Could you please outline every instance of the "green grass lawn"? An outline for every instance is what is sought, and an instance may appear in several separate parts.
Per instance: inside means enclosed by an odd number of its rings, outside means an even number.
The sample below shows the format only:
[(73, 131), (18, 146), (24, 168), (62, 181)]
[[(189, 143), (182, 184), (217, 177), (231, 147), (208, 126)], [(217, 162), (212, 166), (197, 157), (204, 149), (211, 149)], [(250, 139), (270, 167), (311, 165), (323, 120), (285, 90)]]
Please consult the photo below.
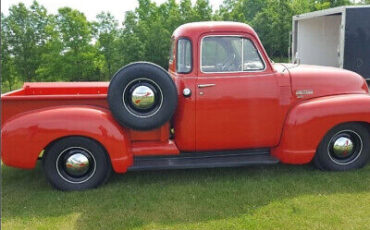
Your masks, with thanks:
[(80, 192), (64, 192), (56, 191), (47, 184), (40, 166), (31, 171), (2, 167), (2, 229), (76, 229), (80, 230), (105, 229), (263, 229), (370, 229), (370, 165), (361, 170), (348, 172), (321, 172), (309, 166), (274, 165), (276, 166), (235, 168), (163, 171), (132, 172), (122, 175), (113, 175), (107, 184), (98, 189)]

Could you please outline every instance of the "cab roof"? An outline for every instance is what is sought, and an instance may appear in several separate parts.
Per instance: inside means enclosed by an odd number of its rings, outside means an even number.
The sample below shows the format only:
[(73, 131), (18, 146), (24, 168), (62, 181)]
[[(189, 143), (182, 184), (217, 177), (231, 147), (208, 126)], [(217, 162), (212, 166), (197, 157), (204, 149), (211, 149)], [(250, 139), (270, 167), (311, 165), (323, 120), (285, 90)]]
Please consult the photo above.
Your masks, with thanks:
[(247, 33), (257, 37), (257, 35), (253, 29), (253, 28), (246, 24), (237, 22), (225, 21), (206, 21), (202, 22), (195, 22), (184, 24), (180, 26), (174, 31), (173, 36), (176, 37), (182, 37), (180, 36), (191, 37), (198, 36), (204, 33), (209, 32), (226, 32)]

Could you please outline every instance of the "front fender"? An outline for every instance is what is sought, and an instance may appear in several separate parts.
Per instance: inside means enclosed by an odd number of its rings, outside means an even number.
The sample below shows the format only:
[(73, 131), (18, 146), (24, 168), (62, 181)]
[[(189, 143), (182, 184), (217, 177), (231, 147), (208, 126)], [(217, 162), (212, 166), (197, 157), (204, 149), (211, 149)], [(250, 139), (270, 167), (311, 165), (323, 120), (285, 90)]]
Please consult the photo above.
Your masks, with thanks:
[(315, 155), (317, 147), (327, 132), (334, 127), (342, 123), (353, 122), (363, 122), (370, 123), (370, 96), (366, 94), (353, 94), (349, 95), (342, 95), (317, 98), (301, 102), (291, 109), (286, 119), (279, 145), (271, 150), (271, 153), (285, 163), (300, 164), (309, 163)]
[(81, 136), (88, 137), (97, 141), (106, 149), (110, 157), (113, 168), (115, 172), (124, 173), (133, 162), (133, 157), (130, 151), (130, 142), (126, 132), (113, 118), (108, 110), (103, 108), (91, 106), (65, 106), (61, 107), (54, 107), (37, 110), (20, 114), (6, 121), (1, 131), (2, 139), (2, 159), (5, 164), (10, 166), (22, 168), (34, 168), (40, 152), (48, 146), (52, 142), (58, 139), (68, 136)]

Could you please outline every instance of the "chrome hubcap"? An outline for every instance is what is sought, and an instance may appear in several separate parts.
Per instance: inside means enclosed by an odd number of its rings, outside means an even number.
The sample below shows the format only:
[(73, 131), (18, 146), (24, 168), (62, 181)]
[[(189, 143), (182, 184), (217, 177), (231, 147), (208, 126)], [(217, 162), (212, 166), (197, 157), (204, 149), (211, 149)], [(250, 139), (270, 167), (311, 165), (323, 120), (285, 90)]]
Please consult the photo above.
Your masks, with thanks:
[(162, 105), (163, 101), (163, 96), (162, 91), (158, 84), (152, 80), (145, 78), (140, 78), (132, 80), (130, 83), (128, 83), (124, 90), (122, 95), (123, 105), (131, 115), (141, 118), (147, 118), (155, 115), (160, 109)]
[(131, 97), (132, 104), (137, 108), (140, 109), (148, 109), (152, 107), (154, 105), (155, 101), (155, 95), (153, 91), (153, 90), (146, 86), (139, 86), (133, 90)]
[(94, 157), (92, 153), (88, 150), (84, 148), (80, 147), (71, 147), (62, 151), (59, 155), (56, 160), (56, 166), (57, 172), (62, 179), (70, 183), (74, 183), (75, 184), (84, 182), (88, 180), (95, 174), (96, 166), (96, 162)]
[(352, 153), (354, 146), (353, 141), (349, 138), (345, 137), (341, 137), (334, 141), (333, 150), (334, 154), (338, 156), (339, 157), (344, 157)]
[(347, 165), (352, 163), (356, 161), (361, 154), (363, 146), (362, 138), (359, 134), (352, 130), (342, 130), (333, 136), (330, 141), (328, 147), (328, 152), (330, 159), (334, 162), (339, 165)]
[(89, 159), (84, 155), (80, 153), (76, 153), (68, 157), (65, 163), (65, 166), (66, 172), (72, 176), (74, 176), (78, 177), (84, 175), (89, 169)]

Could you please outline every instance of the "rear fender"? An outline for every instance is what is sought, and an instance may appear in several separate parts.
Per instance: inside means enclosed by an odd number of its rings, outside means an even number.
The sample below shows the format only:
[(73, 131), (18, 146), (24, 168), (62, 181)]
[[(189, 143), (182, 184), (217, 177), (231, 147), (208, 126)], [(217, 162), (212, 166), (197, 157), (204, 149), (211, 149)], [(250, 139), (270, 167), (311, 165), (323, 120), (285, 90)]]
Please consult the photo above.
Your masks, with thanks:
[(370, 96), (366, 94), (359, 94), (355, 95), (343, 95), (322, 97), (304, 101), (296, 105), (289, 113), (286, 120), (279, 145), (271, 150), (272, 154), (280, 159), (280, 161), (285, 163), (300, 164), (309, 163), (315, 155), (317, 147), (327, 132), (334, 127), (340, 124), (350, 122), (370, 122)]
[(124, 173), (133, 162), (133, 157), (130, 148), (130, 142), (125, 129), (115, 122), (109, 110), (103, 108), (91, 106), (64, 106), (62, 107), (55, 107), (38, 110), (20, 114), (8, 120), (4, 125), (1, 131), (2, 139), (2, 159), (5, 164), (10, 166), (22, 168), (34, 168), (39, 155), (42, 150), (46, 148), (49, 144), (58, 139), (69, 136), (83, 136), (93, 139), (101, 144), (106, 150), (110, 158), (114, 171), (120, 173)]

